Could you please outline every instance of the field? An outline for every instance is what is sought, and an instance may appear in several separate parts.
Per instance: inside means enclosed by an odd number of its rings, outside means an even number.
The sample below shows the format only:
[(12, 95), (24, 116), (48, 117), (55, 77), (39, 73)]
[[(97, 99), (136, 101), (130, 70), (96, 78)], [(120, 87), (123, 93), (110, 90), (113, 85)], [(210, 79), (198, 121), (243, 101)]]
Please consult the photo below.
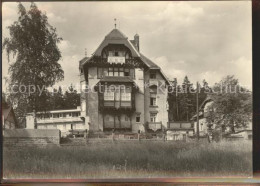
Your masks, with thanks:
[(151, 142), (142, 142), (107, 144), (95, 144), (84, 146), (50, 147), (42, 148), (31, 148), (27, 147), (19, 150), (11, 149), (13, 150), (4, 149), (3, 156), (4, 154), (3, 173), (4, 178), (145, 178), (168, 177), (181, 177), (212, 176), (216, 177), (251, 176), (252, 172), (252, 148), (251, 141), (241, 142), (202, 143), (192, 142), (187, 143), (183, 142), (164, 142), (155, 141)]

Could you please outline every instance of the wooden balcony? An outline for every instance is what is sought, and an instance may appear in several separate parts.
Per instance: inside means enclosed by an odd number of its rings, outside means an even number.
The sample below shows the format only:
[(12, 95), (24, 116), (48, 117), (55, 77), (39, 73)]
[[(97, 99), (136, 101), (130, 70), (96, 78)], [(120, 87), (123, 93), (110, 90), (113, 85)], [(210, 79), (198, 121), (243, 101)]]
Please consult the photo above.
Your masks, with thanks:
[(129, 101), (104, 101), (104, 107), (120, 108), (132, 108), (132, 104), (131, 103), (133, 102)]
[(149, 82), (149, 86), (155, 86), (153, 85), (158, 86), (158, 80), (156, 79), (150, 79)]
[(162, 128), (162, 122), (149, 122), (148, 125), (148, 129), (150, 129), (154, 131), (161, 130)]

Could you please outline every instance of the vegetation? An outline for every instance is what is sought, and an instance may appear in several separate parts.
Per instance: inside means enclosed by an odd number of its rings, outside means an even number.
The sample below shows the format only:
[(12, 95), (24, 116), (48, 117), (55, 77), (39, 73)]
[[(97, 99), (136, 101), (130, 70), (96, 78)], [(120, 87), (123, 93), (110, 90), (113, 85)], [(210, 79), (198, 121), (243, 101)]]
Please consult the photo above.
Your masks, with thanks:
[(47, 88), (54, 85), (55, 82), (63, 80), (64, 74), (60, 64), (58, 62), (61, 58), (61, 54), (57, 45), (62, 39), (56, 34), (56, 29), (49, 24), (47, 16), (38, 9), (35, 3), (31, 3), (30, 9), (27, 11), (23, 5), (19, 2), (18, 7), (18, 12), (19, 18), (10, 26), (8, 28), (10, 32), (10, 38), (4, 38), (3, 47), (6, 51), (8, 55), (8, 61), (10, 54), (13, 54), (14, 62), (10, 64), (9, 71), (10, 77), (9, 81), (10, 95), (12, 104), (16, 106), (16, 112), (18, 119), (23, 117), (27, 112), (36, 112), (44, 108), (45, 98), (47, 92)]
[(175, 142), (167, 142), (152, 141), (139, 143), (137, 142), (109, 144), (95, 144), (84, 146), (50, 147), (44, 148), (25, 148), (10, 150), (4, 148), (3, 158), (4, 156), (3, 169), (4, 178), (130, 178), (145, 177), (149, 178), (154, 177), (213, 176), (217, 177), (220, 176), (224, 177), (237, 176), (251, 176), (252, 172), (252, 158), (251, 141), (243, 142), (223, 142), (217, 143)]
[(235, 76), (228, 76), (224, 78), (219, 82), (215, 84), (213, 88), (213, 93), (208, 96), (215, 101), (212, 106), (214, 108), (214, 112), (211, 112), (210, 119), (220, 128), (226, 129), (228, 126), (231, 130), (231, 132), (235, 132), (235, 128), (247, 127), (248, 122), (252, 121), (252, 94), (248, 90), (241, 86), (239, 84), (238, 80), (233, 77)]

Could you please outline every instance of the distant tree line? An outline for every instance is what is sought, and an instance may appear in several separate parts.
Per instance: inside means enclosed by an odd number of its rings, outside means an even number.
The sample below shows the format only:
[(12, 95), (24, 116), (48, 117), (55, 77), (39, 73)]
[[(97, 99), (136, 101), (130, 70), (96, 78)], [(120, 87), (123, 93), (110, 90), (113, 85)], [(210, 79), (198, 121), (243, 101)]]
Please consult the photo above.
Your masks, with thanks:
[[(176, 79), (172, 82), (173, 86), (172, 90), (169, 90), (168, 102), (169, 104), (169, 120), (172, 121), (189, 121), (191, 117), (195, 114), (196, 114), (196, 85), (194, 86), (190, 81), (187, 75), (184, 79), (181, 84), (178, 83)], [(204, 81), (203, 79), (202, 86), (200, 84), (199, 99), (199, 105), (206, 99), (208, 91), (209, 92), (210, 92), (210, 88), (207, 83), (205, 79)]]
[[(231, 132), (235, 132), (235, 128), (240, 128), (248, 126), (249, 122), (252, 122), (252, 92), (246, 88), (240, 85), (238, 80), (233, 76), (229, 75), (224, 77), (220, 82), (216, 83), (210, 88), (208, 84), (205, 79), (198, 87), (198, 104), (200, 107), (205, 99), (209, 99), (213, 100), (213, 104), (214, 112), (210, 112), (209, 116), (206, 118), (209, 123), (215, 123), (217, 127), (224, 129), (228, 127), (231, 128)], [(196, 106), (197, 102), (196, 98), (197, 86), (195, 87), (189, 80), (186, 75), (182, 84), (178, 84), (177, 80), (172, 81), (173, 86), (173, 90), (169, 90), (168, 102), (169, 104), (169, 121), (190, 121), (192, 116), (196, 115)]]

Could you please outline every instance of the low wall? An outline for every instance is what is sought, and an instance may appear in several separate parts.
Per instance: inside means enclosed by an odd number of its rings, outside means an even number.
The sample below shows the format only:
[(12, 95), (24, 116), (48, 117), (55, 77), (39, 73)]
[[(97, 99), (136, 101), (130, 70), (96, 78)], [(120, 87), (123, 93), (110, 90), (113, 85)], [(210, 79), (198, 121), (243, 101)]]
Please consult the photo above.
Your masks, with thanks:
[(59, 145), (60, 143), (60, 139), (61, 133), (60, 135), (60, 130), (56, 129), (5, 129), (3, 132), (3, 145), (8, 147), (27, 146), (38, 145), (36, 146), (55, 145)]

